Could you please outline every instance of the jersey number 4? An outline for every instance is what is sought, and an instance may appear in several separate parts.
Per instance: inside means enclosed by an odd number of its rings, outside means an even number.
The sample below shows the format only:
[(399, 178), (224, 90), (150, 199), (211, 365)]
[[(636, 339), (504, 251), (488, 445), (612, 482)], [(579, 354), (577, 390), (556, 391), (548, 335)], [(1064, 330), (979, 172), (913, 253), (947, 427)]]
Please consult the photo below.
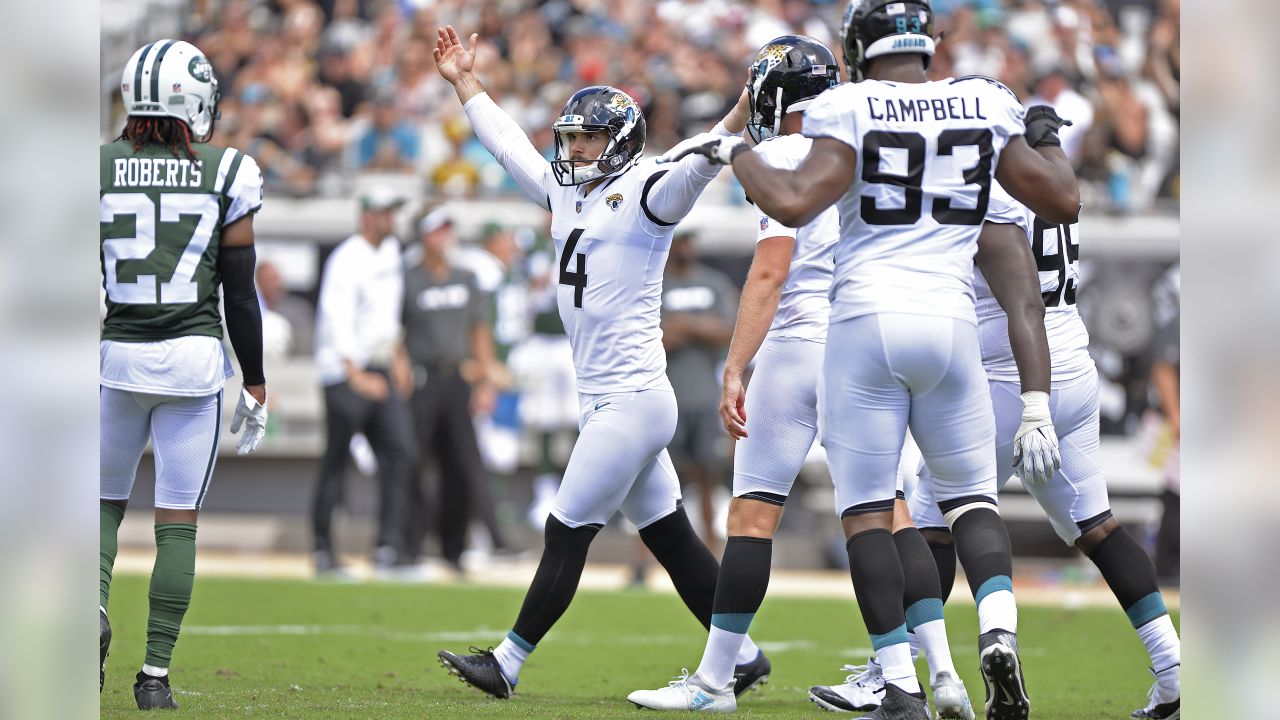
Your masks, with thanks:
[[(862, 220), (873, 225), (912, 225), (919, 221), (923, 208), (923, 186), (926, 157), (926, 140), (920, 133), (911, 132), (877, 131), (868, 132), (863, 139), (862, 180), (869, 184), (889, 185), (903, 188), (903, 201), (901, 207), (881, 208), (874, 196), (862, 195), (860, 208)], [(939, 133), (936, 156), (952, 156), (958, 147), (973, 147), (977, 149), (977, 161), (962, 171), (965, 185), (977, 185), (975, 208), (954, 208), (948, 198), (934, 198), (930, 211), (937, 223), (947, 225), (980, 225), (985, 218), (990, 194), (993, 154), (992, 135), (990, 129), (949, 129)], [(905, 174), (884, 171), (882, 161), (888, 154), (905, 154)]]
[[(122, 304), (155, 304), (192, 303), (198, 300), (198, 284), (194, 280), (200, 260), (211, 240), (220, 212), (218, 200), (210, 194), (170, 193), (160, 195), (159, 212), (151, 199), (143, 193), (107, 193), (100, 200), (100, 222), (112, 223), (122, 216), (134, 216), (134, 234), (130, 237), (115, 237), (102, 240), (102, 250), (106, 292), (111, 301)], [(157, 224), (180, 223), (184, 216), (198, 216), (194, 231), (179, 255), (174, 248), (157, 248)], [(154, 272), (168, 270), (169, 263), (164, 261), (174, 255), (178, 255), (167, 280), (160, 281), (157, 274), (137, 274), (132, 282), (121, 282), (118, 278), (118, 263), (125, 261), (143, 262)]]
[[(586, 271), (586, 253), (575, 253), (576, 246), (585, 229), (579, 228), (573, 230), (567, 238), (561, 256), (559, 271), (559, 284), (574, 287), (574, 308), (582, 308), (583, 294), (587, 284), (588, 277)], [(569, 270), (569, 263), (571, 258), (575, 258), (575, 270)]]

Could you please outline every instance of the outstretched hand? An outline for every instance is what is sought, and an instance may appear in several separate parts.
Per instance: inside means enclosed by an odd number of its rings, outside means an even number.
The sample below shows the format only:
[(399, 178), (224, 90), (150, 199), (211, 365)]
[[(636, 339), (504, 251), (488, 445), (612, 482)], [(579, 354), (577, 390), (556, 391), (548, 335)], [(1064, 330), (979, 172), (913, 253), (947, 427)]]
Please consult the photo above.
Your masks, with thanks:
[(465, 75), (470, 74), (474, 66), (478, 37), (474, 32), (468, 39), (468, 44), (464, 46), (457, 32), (450, 24), (437, 30), (437, 39), (433, 54), (439, 72), (449, 83), (456, 83)]
[(704, 156), (713, 164), (729, 165), (736, 154), (749, 149), (740, 137), (732, 136), (724, 136), (711, 133), (701, 133), (678, 144), (659, 158), (659, 163), (675, 162), (691, 154), (698, 154)]

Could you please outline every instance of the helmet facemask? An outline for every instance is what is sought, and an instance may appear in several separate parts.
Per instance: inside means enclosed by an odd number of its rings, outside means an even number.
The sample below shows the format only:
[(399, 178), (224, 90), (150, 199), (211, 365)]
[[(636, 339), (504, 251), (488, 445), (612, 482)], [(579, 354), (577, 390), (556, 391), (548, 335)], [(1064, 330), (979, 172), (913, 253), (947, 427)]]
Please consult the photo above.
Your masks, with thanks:
[[(646, 124), (638, 104), (626, 93), (610, 86), (592, 86), (578, 91), (568, 100), (553, 127), (555, 138), (555, 154), (551, 164), (557, 182), (562, 186), (575, 186), (622, 173), (640, 161), (644, 149)], [(584, 160), (571, 160), (569, 133), (607, 132), (608, 140), (602, 151), (596, 158)]]
[[(600, 125), (583, 125), (581, 116), (570, 115), (560, 117), (553, 127), (555, 138), (555, 153), (552, 165), (558, 183), (563, 186), (575, 186), (587, 183), (615, 173), (625, 164), (626, 160), (618, 151), (618, 135), (611, 127)], [(570, 133), (602, 132), (608, 134), (609, 140), (597, 158), (584, 160), (570, 159)]]

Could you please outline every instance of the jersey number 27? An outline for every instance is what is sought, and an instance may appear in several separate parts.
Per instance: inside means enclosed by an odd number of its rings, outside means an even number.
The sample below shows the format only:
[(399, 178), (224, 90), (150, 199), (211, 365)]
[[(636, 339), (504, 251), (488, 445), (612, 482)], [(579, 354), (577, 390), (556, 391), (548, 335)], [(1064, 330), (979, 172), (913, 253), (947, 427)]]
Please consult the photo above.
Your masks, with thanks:
[[(111, 301), (121, 304), (151, 304), (192, 303), (198, 300), (198, 285), (194, 279), (200, 260), (211, 240), (220, 212), (219, 204), (215, 196), (209, 194), (169, 193), (160, 195), (159, 213), (155, 203), (144, 193), (107, 193), (100, 200), (100, 222), (114, 222), (119, 216), (134, 216), (134, 236), (106, 238), (102, 242), (103, 266), (106, 292)], [(164, 272), (159, 262), (147, 262), (158, 250), (158, 224), (179, 223), (184, 216), (199, 216), (193, 232), (164, 281), (154, 272)], [(118, 278), (118, 264), (123, 261), (141, 261), (150, 266), (152, 274), (137, 274), (133, 282), (121, 282)], [(177, 254), (168, 249), (167, 254)]]

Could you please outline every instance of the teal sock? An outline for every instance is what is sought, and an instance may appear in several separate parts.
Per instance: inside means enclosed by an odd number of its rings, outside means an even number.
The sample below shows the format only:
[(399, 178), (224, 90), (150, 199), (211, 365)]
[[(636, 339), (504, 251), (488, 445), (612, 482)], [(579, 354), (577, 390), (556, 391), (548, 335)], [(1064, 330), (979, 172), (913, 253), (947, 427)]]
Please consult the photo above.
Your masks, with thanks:
[(118, 550), (118, 530), (124, 515), (124, 509), (117, 505), (111, 503), (100, 501), (100, 606), (105, 609), (107, 607), (113, 568)]
[(155, 525), (157, 551), (149, 592), (150, 612), (148, 620), (145, 664), (159, 668), (168, 668), (184, 615), (190, 603), (194, 579), (196, 525), (189, 523), (169, 523)]

